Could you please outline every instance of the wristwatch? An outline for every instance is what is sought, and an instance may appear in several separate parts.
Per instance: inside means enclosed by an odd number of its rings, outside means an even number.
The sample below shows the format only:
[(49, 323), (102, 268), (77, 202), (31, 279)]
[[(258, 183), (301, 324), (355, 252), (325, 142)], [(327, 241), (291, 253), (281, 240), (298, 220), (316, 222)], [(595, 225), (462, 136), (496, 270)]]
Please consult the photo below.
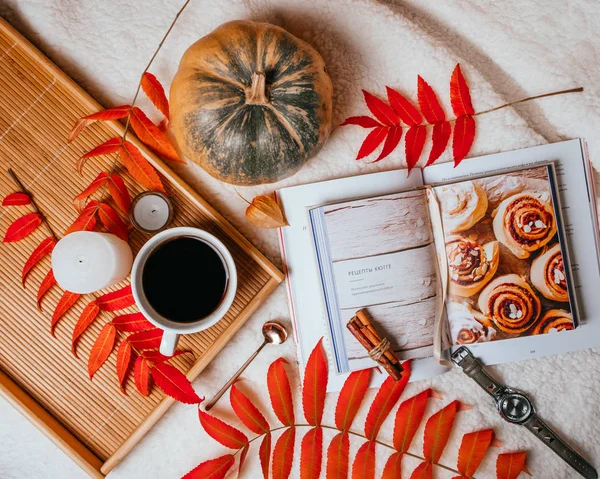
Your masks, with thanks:
[(484, 369), (482, 362), (474, 356), (466, 347), (462, 346), (452, 353), (452, 361), (457, 365), (483, 389), (491, 395), (494, 399), (501, 417), (510, 423), (524, 426), (582, 476), (588, 479), (598, 479), (598, 474), (594, 467), (583, 458), (568, 445), (537, 416), (533, 404), (527, 396), (519, 391), (502, 385), (488, 374)]

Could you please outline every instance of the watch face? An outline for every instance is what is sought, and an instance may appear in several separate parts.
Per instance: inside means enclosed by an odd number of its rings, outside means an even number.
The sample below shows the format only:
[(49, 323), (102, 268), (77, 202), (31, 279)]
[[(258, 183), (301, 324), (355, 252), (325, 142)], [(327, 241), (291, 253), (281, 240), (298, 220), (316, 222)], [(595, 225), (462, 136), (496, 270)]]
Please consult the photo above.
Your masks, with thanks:
[(532, 405), (528, 398), (519, 393), (514, 392), (510, 392), (502, 397), (498, 403), (498, 407), (501, 415), (508, 421), (514, 423), (521, 423), (526, 421), (531, 415), (533, 411)]

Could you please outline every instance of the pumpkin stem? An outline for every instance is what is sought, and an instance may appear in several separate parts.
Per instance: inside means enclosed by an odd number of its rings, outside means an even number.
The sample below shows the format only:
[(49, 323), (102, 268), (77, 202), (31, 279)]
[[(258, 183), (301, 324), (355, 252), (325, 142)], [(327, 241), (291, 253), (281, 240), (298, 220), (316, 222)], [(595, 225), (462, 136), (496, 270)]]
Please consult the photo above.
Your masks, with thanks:
[(250, 87), (246, 89), (246, 104), (257, 105), (264, 105), (269, 103), (266, 93), (266, 77), (264, 72), (254, 72), (252, 76), (252, 83)]

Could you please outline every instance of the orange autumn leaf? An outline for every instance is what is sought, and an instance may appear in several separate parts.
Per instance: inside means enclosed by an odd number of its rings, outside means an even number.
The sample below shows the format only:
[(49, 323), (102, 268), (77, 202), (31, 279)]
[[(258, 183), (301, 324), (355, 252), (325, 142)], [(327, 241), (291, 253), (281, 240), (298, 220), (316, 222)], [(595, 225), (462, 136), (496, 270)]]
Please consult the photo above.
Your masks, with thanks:
[(442, 154), (445, 150), (448, 144), (452, 129), (450, 123), (446, 121), (443, 122), (435, 123), (433, 127), (432, 136), (432, 147), (427, 162), (425, 166), (428, 166), (434, 163)]
[(200, 403), (202, 399), (195, 392), (190, 382), (184, 374), (172, 365), (161, 362), (154, 365), (151, 371), (152, 378), (158, 387), (169, 396), (184, 404), (196, 404)]
[(269, 474), (269, 470), (271, 450), (271, 433), (269, 432), (265, 434), (260, 446), (259, 451), (259, 457), (262, 471), (264, 479), (268, 479)]
[(95, 201), (90, 201), (78, 217), (69, 227), (65, 232), (65, 235), (78, 231), (92, 231), (96, 225), (96, 216), (98, 205), (97, 201), (93, 200)]
[(4, 237), (3, 242), (6, 243), (19, 241), (23, 239), (33, 232), (42, 222), (43, 220), (42, 216), (38, 213), (29, 213), (15, 220), (8, 228)]
[(54, 337), (54, 331), (56, 326), (58, 322), (64, 315), (75, 303), (81, 295), (76, 293), (65, 291), (58, 303), (56, 307), (52, 317), (51, 322), (50, 332)]
[(115, 173), (111, 173), (109, 177), (109, 181), (107, 182), (107, 186), (110, 194), (113, 200), (119, 209), (125, 214), (129, 214), (131, 202), (130, 196), (126, 186), (121, 176)]
[(105, 203), (100, 203), (98, 209), (98, 217), (106, 229), (111, 233), (115, 235), (124, 241), (128, 242), (128, 228), (119, 215), (111, 206)]
[(122, 145), (122, 138), (112, 138), (98, 146), (94, 148), (80, 157), (76, 164), (76, 171), (81, 175), (85, 164), (89, 158), (104, 155), (112, 154), (117, 152), (121, 149)]
[(263, 414), (258, 409), (251, 400), (240, 391), (236, 384), (232, 384), (230, 392), (230, 401), (233, 410), (237, 416), (248, 429), (256, 434), (266, 434), (269, 430), (269, 425)]
[(384, 468), (382, 475), (382, 479), (401, 479), (403, 453), (399, 452), (394, 452), (388, 459)]
[(81, 314), (75, 326), (72, 335), (71, 350), (77, 357), (76, 349), (76, 345), (79, 338), (97, 317), (100, 311), (99, 305), (96, 301), (92, 301), (86, 305)]
[(292, 467), (295, 441), (295, 427), (288, 427), (279, 438), (274, 447), (272, 465), (272, 479), (287, 479), (290, 475)]
[(150, 395), (150, 364), (144, 357), (138, 356), (134, 364), (134, 381), (137, 389), (140, 394), (146, 397)]
[(139, 312), (117, 316), (113, 318), (112, 323), (119, 331), (126, 332), (134, 332), (143, 331), (156, 328), (155, 326), (146, 319), (142, 313)]
[(428, 389), (402, 402), (396, 414), (393, 435), (393, 443), (396, 450), (402, 453), (407, 452), (412, 442), (424, 415), (428, 398), (431, 397), (432, 389)]
[(445, 114), (434, 91), (428, 83), (420, 76), (418, 76), (418, 89), (417, 93), (418, 101), (422, 114), (429, 123), (445, 122)]
[(415, 167), (420, 158), (426, 139), (426, 130), (425, 126), (413, 126), (408, 129), (405, 140), (405, 152), (406, 162), (408, 169), (408, 174)]
[(367, 441), (359, 449), (354, 460), (352, 468), (352, 479), (375, 479), (375, 464), (376, 458), (375, 451), (376, 443), (373, 441)]
[(101, 310), (104, 311), (111, 312), (127, 308), (135, 304), (135, 301), (133, 297), (131, 285), (127, 285), (119, 290), (104, 294), (97, 299), (98, 304)]
[(56, 243), (55, 238), (49, 237), (43, 240), (34, 250), (29, 257), (24, 266), (22, 272), (22, 283), (25, 287), (25, 282), (28, 274), (45, 256), (51, 253)]
[(37, 308), (41, 311), (41, 303), (43, 298), (48, 291), (56, 284), (56, 280), (54, 276), (52, 268), (50, 268), (48, 272), (42, 281), (39, 287), (37, 295)]
[(122, 392), (126, 395), (125, 387), (125, 383), (128, 370), (131, 362), (132, 352), (132, 348), (130, 343), (126, 339), (120, 343), (117, 351), (116, 364), (116, 369), (120, 387)]
[(304, 436), (301, 443), (300, 470), (300, 479), (319, 479), (322, 466), (323, 442), (323, 429), (318, 426), (309, 430)]
[(484, 458), (492, 442), (494, 434), (492, 429), (488, 429), (469, 433), (464, 435), (459, 450), (457, 468), (461, 475), (469, 478), (474, 475), (475, 471), (479, 466)]
[(292, 426), (295, 419), (293, 407), (291, 388), (287, 374), (284, 367), (287, 362), (284, 358), (279, 358), (271, 364), (267, 373), (267, 384), (272, 407), (276, 415), (283, 425)]
[(224, 479), (226, 475), (235, 462), (235, 457), (229, 454), (218, 458), (201, 463), (192, 470), (182, 477), (182, 479)]
[(475, 120), (470, 116), (459, 116), (455, 123), (452, 145), (454, 160), (454, 167), (458, 166), (467, 155), (469, 153), (475, 137), (476, 127)]
[(26, 193), (20, 192), (15, 192), (8, 195), (3, 199), (2, 206), (22, 206), (31, 204), (31, 200), (30, 196)]
[(240, 449), (248, 445), (249, 443), (248, 439), (244, 433), (221, 420), (199, 409), (198, 411), (200, 423), (208, 435), (224, 446), (233, 449)]
[(90, 184), (87, 188), (76, 197), (74, 201), (79, 202), (86, 199), (107, 183), (109, 176), (109, 174), (105, 172), (101, 172)]
[(410, 479), (432, 479), (433, 475), (433, 467), (431, 463), (427, 462), (422, 462), (413, 472), (410, 477)]
[(144, 92), (158, 110), (164, 115), (167, 120), (169, 120), (169, 103), (163, 87), (156, 77), (151, 72), (145, 72), (142, 77), (141, 86)]
[(378, 121), (387, 126), (398, 126), (400, 123), (400, 118), (393, 108), (375, 96), (364, 90), (362, 90), (365, 101), (368, 108)]
[(175, 149), (165, 133), (160, 130), (145, 114), (142, 110), (137, 107), (133, 107), (130, 119), (130, 124), (139, 139), (162, 157), (174, 162), (184, 163), (179, 157)]
[(159, 347), (162, 340), (163, 330), (158, 328), (156, 328), (149, 330), (135, 333), (127, 337), (127, 341), (131, 343), (132, 346), (139, 350), (153, 349)]
[(140, 151), (136, 146), (126, 140), (121, 149), (120, 157), (122, 162), (134, 179), (142, 185), (150, 190), (166, 193), (166, 191), (158, 174), (152, 165), (145, 159)]
[(472, 105), (470, 93), (468, 85), (464, 77), (459, 63), (457, 64), (451, 76), (450, 87), (450, 97), (452, 109), (455, 115), (458, 117), (465, 115), (473, 115), (475, 112)]
[(288, 225), (281, 208), (275, 199), (270, 196), (264, 195), (259, 195), (254, 198), (246, 210), (245, 214), (248, 221), (256, 227), (269, 229), (280, 228)]
[(395, 381), (390, 376), (386, 379), (378, 391), (371, 405), (365, 421), (365, 436), (370, 440), (375, 440), (384, 421), (391, 411), (399, 399), (410, 377), (411, 370), (410, 361), (406, 361), (401, 364), (404, 369), (401, 380)]
[(334, 437), (330, 443), (327, 453), (326, 478), (329, 479), (347, 479), (349, 467), (349, 456), (350, 444), (348, 432), (341, 432)]
[(129, 105), (120, 105), (122, 106), (113, 107), (84, 117), (77, 120), (68, 137), (68, 143), (70, 143), (88, 126), (96, 121), (106, 121), (117, 120), (126, 117), (129, 113), (131, 106)]
[(338, 430), (343, 431), (347, 431), (351, 426), (354, 419), (363, 400), (370, 381), (371, 369), (363, 370), (352, 372), (345, 381), (342, 389), (339, 394), (335, 412), (335, 424)]
[(421, 115), (415, 106), (410, 101), (397, 91), (391, 88), (386, 86), (386, 90), (389, 102), (391, 106), (403, 122), (409, 126), (413, 126), (421, 124), (422, 119)]
[(521, 472), (525, 471), (526, 452), (522, 451), (523, 452), (518, 452), (501, 454), (498, 456), (496, 464), (496, 473), (497, 479), (517, 479)]
[(104, 363), (111, 353), (113, 349), (116, 336), (116, 329), (112, 324), (108, 323), (104, 325), (92, 347), (88, 361), (88, 371), (90, 379), (92, 379), (94, 374)]
[(328, 363), (322, 343), (323, 339), (321, 339), (314, 348), (310, 355), (306, 365), (302, 393), (302, 403), (305, 417), (309, 425), (316, 426), (320, 425), (322, 419), (328, 379)]
[(460, 409), (462, 404), (459, 400), (455, 400), (429, 418), (426, 423), (424, 433), (423, 454), (426, 460), (431, 463), (437, 463), (441, 456), (449, 438), (456, 414)]

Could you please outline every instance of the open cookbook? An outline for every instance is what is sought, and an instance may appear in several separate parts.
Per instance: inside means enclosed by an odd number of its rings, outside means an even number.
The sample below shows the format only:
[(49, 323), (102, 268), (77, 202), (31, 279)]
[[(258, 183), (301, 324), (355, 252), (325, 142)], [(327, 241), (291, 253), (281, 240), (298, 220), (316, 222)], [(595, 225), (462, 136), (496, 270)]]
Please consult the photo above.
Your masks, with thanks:
[(349, 332), (345, 325), (358, 309), (364, 308), (381, 334), (390, 340), (393, 350), (402, 359), (413, 359), (413, 380), (428, 377), (447, 371), (449, 351), (458, 345), (467, 344), (489, 365), (600, 345), (600, 317), (594, 318), (591, 312), (599, 310), (600, 268), (598, 261), (598, 233), (592, 176), (582, 140), (576, 140), (467, 160), (456, 170), (449, 163), (414, 171), (406, 178), (406, 169), (279, 190), (278, 196), (291, 226), (281, 230), (282, 251), (288, 272), (288, 288), (301, 366), (320, 337), (325, 336), (332, 370), (338, 374), (330, 389), (339, 389), (347, 372), (375, 366), (368, 353)]

